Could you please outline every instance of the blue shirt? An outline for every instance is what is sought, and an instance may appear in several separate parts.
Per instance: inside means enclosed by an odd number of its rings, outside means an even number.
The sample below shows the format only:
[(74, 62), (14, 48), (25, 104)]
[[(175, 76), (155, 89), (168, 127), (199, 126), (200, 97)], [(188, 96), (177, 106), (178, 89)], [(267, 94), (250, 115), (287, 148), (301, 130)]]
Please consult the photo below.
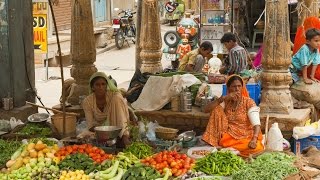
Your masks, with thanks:
[(317, 49), (313, 51), (311, 51), (307, 44), (303, 45), (293, 57), (292, 60), (292, 64), (296, 70), (300, 71), (302, 70), (304, 66), (308, 66), (312, 64), (312, 65), (316, 65), (320, 64), (320, 59), (319, 50)]

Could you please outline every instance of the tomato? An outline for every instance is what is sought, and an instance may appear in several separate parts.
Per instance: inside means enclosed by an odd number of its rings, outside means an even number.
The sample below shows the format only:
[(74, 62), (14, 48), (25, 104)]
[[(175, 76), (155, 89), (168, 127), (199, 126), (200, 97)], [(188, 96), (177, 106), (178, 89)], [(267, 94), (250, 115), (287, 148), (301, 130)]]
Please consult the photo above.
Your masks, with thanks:
[(179, 176), (182, 174), (182, 170), (180, 168), (175, 174), (174, 172), (174, 176), (178, 177)]
[(176, 158), (174, 159), (180, 159), (182, 157), (178, 154), (177, 153), (174, 157)]
[(160, 157), (156, 157), (156, 160), (154, 160), (158, 163), (161, 163), (162, 162), (162, 158)]
[(187, 157), (187, 155), (186, 154), (182, 154), (181, 157), (182, 159), (186, 159)]
[(189, 169), (182, 169), (182, 174), (185, 174), (188, 170)]
[(171, 170), (172, 174), (175, 174), (178, 170), (176, 168), (172, 168)]
[(188, 164), (184, 164), (184, 168), (186, 169), (190, 169), (190, 165)]
[(173, 160), (170, 164), (170, 168), (171, 166), (172, 168), (176, 166), (178, 164), (174, 161)]

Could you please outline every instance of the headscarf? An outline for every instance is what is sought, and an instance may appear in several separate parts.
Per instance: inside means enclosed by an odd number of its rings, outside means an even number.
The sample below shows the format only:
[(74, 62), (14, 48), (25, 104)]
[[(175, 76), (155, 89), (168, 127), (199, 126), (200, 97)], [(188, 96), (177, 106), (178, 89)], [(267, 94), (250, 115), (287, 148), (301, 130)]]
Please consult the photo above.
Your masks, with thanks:
[[(246, 85), (244, 81), (241, 76), (240, 76), (236, 74), (232, 74), (234, 75), (230, 75), (227, 79), (226, 81), (226, 85), (227, 85), (230, 79), (235, 76), (239, 77), (241, 79), (242, 83), (243, 84), (241, 93), (243, 97), (249, 97), (249, 94), (247, 90)], [(227, 88), (227, 95), (229, 93), (228, 86)]]
[(117, 92), (119, 91), (111, 79), (103, 72), (98, 72), (94, 73), (90, 78), (89, 83), (89, 91), (90, 95), (92, 93), (92, 89), (90, 85), (92, 80), (97, 77), (101, 77), (105, 79), (107, 81), (107, 85), (106, 89), (111, 91), (113, 92)]

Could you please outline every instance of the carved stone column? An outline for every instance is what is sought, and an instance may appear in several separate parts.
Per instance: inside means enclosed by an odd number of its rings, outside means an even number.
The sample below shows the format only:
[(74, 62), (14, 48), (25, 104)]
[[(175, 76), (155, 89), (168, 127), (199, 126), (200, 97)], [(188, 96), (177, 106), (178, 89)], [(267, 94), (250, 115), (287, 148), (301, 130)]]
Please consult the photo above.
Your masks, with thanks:
[(288, 70), (289, 66), (291, 63), (291, 57), (290, 44), (288, 10), (287, 0), (280, 0), (276, 1), (270, 0), (266, 0), (266, 23), (265, 28), (263, 58), (262, 63), (263, 71), (261, 75), (263, 89), (262, 94), (260, 107), (262, 112), (271, 112), (283, 114), (289, 114), (293, 109), (293, 104), (291, 94), (289, 89), (289, 85), (291, 81), (291, 75)]
[(160, 22), (158, 10), (158, 0), (142, 0), (142, 17), (141, 21), (140, 42), (141, 51), (140, 53), (140, 57), (142, 61), (141, 68), (142, 73), (146, 72), (153, 73), (162, 72), (161, 58), (162, 54), (161, 50), (162, 44), (161, 35)]
[(297, 22), (298, 27), (302, 25), (304, 21), (307, 17), (314, 16), (318, 17), (319, 15), (318, 0), (298, 0), (297, 10), (298, 14), (298, 24)]
[(88, 85), (90, 76), (97, 71), (94, 63), (96, 59), (96, 52), (94, 34), (92, 14), (91, 7), (91, 1), (87, 0), (72, 0), (72, 10), (71, 33), (71, 53), (72, 67), (70, 71), (71, 75), (76, 81), (72, 86), (71, 92), (67, 101), (73, 105), (79, 105), (79, 96), (83, 95), (87, 95), (89, 91)]
[(293, 109), (293, 104), (291, 94), (289, 87), (292, 81), (291, 75), (288, 70), (291, 63), (290, 38), (289, 35), (289, 24), (287, 0), (266, 0), (266, 21), (263, 48), (264, 46), (262, 64), (263, 70), (261, 75), (262, 85), (262, 93), (260, 106), (261, 112), (260, 116), (261, 120), (261, 129), (265, 128), (266, 117), (270, 117), (269, 124), (269, 128), (273, 122), (279, 123), (279, 126), (285, 138), (290, 138), (292, 135), (292, 131), (293, 127), (303, 125), (309, 118), (310, 109)]

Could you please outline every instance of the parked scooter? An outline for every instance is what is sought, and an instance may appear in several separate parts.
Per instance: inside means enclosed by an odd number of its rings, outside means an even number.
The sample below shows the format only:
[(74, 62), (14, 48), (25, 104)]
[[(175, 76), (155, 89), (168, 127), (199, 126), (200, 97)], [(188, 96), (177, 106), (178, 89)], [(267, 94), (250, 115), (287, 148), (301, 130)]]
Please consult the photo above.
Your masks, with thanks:
[[(115, 32), (115, 43), (117, 48), (120, 49), (123, 47), (125, 40), (128, 44), (129, 47), (129, 40), (131, 40), (135, 45), (136, 29), (135, 24), (133, 18), (133, 14), (137, 13), (132, 11), (128, 9), (129, 10), (120, 10), (122, 11), (118, 13), (118, 15), (123, 14), (121, 17), (113, 19), (113, 27)], [(119, 8), (118, 8), (113, 9), (118, 12)]]
[(165, 11), (166, 9), (165, 19), (169, 22), (170, 26), (172, 26), (182, 18), (185, 11), (185, 6), (183, 1), (179, 0), (171, 0), (165, 4)]

